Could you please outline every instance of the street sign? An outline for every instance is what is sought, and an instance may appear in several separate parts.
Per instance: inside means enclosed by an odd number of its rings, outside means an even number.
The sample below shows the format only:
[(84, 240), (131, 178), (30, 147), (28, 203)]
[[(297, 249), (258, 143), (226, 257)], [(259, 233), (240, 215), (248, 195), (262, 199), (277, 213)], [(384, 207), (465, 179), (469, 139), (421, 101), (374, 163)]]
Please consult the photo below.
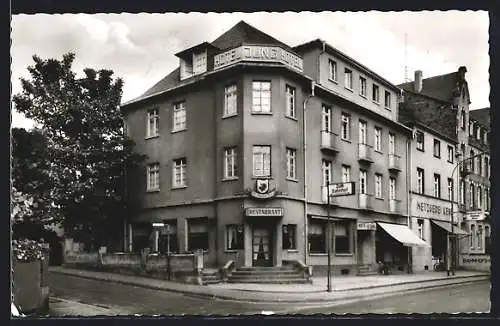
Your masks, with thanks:
[(331, 197), (345, 196), (354, 195), (355, 193), (355, 183), (353, 182), (344, 182), (340, 183), (334, 183), (329, 185), (329, 193)]
[(161, 222), (155, 222), (151, 224), (153, 225), (151, 226), (156, 227), (160, 227), (160, 228), (165, 226), (165, 224)]

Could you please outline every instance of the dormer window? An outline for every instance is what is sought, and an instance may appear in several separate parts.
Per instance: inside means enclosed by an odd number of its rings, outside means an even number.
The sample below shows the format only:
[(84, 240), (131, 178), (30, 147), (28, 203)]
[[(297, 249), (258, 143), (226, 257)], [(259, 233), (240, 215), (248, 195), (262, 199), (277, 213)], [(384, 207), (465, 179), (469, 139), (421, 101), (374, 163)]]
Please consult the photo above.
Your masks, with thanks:
[(192, 61), (183, 59), (180, 59), (180, 79), (183, 80), (188, 78), (192, 76), (193, 74), (193, 68)]
[(180, 80), (184, 80), (191, 77), (207, 72), (209, 67), (208, 62), (210, 57), (212, 57), (216, 48), (209, 43), (205, 42), (188, 49), (181, 51), (175, 55), (180, 59)]
[(193, 53), (193, 74), (195, 75), (203, 73), (207, 71), (207, 51), (201, 51), (203, 52)]

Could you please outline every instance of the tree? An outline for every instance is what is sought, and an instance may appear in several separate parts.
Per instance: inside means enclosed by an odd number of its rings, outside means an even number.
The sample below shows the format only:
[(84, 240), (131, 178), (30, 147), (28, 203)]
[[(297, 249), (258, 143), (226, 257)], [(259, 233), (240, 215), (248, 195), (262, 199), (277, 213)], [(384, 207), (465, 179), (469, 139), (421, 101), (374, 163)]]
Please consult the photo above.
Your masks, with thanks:
[(103, 243), (98, 231), (109, 226), (108, 222), (118, 222), (129, 207), (125, 194), (126, 170), (135, 166), (146, 157), (133, 152), (134, 143), (123, 134), (123, 123), (120, 107), (123, 83), (120, 78), (113, 78), (113, 71), (104, 69), (98, 70), (87, 68), (83, 70), (83, 76), (78, 78), (71, 68), (75, 57), (74, 52), (63, 55), (62, 60), (52, 59), (42, 59), (35, 55), (33, 59), (35, 64), (27, 68), (30, 74), (30, 79), (21, 78), (22, 91), (12, 97), (18, 111), (42, 126), (44, 136), (46, 140), (44, 158), (46, 165), (42, 168), (50, 186), (49, 197), (43, 199), (43, 207), (51, 207), (50, 216), (55, 222), (63, 222), (66, 231), (73, 237), (89, 236), (81, 241)]

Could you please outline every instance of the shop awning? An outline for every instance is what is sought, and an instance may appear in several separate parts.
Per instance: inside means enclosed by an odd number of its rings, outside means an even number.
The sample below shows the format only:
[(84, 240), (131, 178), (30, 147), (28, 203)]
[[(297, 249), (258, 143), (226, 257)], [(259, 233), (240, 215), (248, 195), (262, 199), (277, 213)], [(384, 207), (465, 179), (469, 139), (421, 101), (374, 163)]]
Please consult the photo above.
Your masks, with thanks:
[[(451, 233), (451, 224), (443, 221), (433, 220), (431, 220), (432, 222), (446, 231), (446, 232)], [(458, 235), (468, 235), (468, 233), (462, 230), (461, 230), (459, 226), (454, 226), (453, 230), (453, 234)]]
[(405, 246), (412, 246), (427, 247), (431, 246), (418, 237), (409, 227), (405, 225), (384, 223), (377, 222), (377, 224), (385, 230), (388, 234), (401, 243)]

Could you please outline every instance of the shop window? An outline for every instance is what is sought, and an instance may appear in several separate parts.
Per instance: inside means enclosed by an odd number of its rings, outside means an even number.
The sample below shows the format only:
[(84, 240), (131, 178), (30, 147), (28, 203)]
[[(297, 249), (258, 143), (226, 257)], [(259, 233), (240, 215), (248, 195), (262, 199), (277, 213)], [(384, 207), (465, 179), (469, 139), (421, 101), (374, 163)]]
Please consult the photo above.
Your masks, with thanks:
[(141, 253), (142, 250), (148, 248), (152, 248), (151, 236), (152, 234), (152, 226), (148, 223), (142, 224), (134, 224), (132, 227), (132, 251), (135, 253)]
[(240, 250), (244, 249), (244, 230), (243, 225), (227, 225), (226, 228), (226, 249), (229, 250)]
[(166, 226), (160, 229), (158, 246), (159, 252), (164, 253), (175, 253), (179, 252), (178, 247), (177, 224), (177, 220), (164, 221), (165, 225)]
[(296, 242), (296, 225), (292, 224), (286, 224), (288, 225), (283, 225), (282, 230), (282, 248), (285, 250), (293, 250), (297, 249)]
[(351, 222), (335, 222), (335, 254), (348, 254), (352, 253), (351, 228)]
[(308, 232), (309, 252), (314, 254), (315, 253), (327, 253), (326, 246), (326, 223), (322, 221), (310, 220), (309, 230)]
[(193, 221), (188, 221), (188, 251), (193, 252), (197, 250), (209, 250), (209, 238), (207, 221), (191, 220)]

